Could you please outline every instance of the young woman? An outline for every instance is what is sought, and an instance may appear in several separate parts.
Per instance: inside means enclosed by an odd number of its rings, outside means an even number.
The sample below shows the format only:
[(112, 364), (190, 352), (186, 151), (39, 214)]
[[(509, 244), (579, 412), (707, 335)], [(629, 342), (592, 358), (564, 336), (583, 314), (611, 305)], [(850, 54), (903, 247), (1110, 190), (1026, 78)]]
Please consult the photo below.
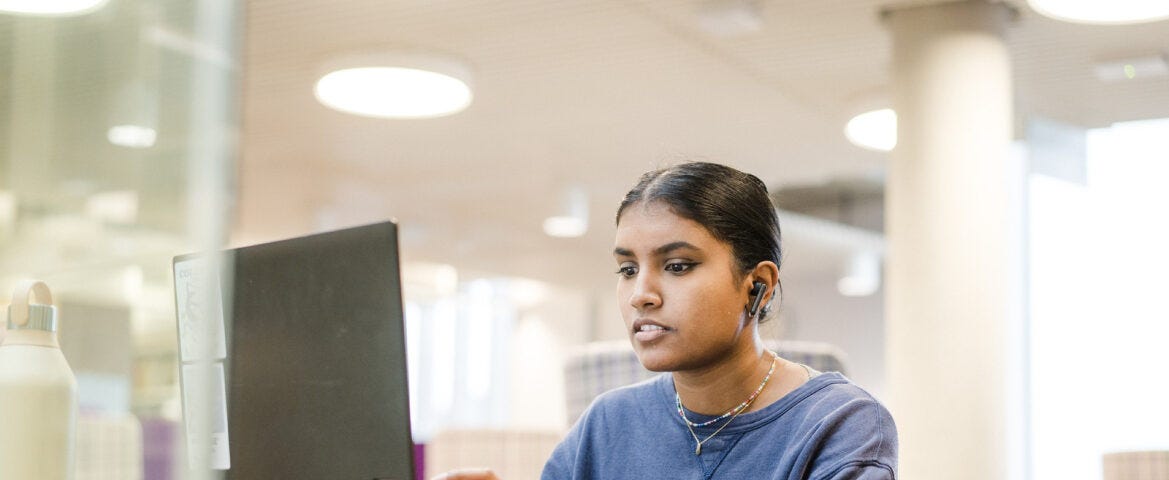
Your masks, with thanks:
[[(618, 300), (630, 339), (641, 363), (649, 370), (670, 373), (601, 395), (576, 423), (545, 465), (542, 479), (758, 479), (871, 480), (896, 478), (897, 434), (891, 415), (878, 401), (838, 373), (822, 373), (784, 359), (763, 347), (757, 330), (776, 295), (781, 257), (779, 224), (765, 185), (756, 177), (725, 166), (708, 163), (688, 163), (646, 173), (618, 207), (615, 249)], [(488, 480), (497, 478), (489, 471), (459, 471), (437, 478)]]

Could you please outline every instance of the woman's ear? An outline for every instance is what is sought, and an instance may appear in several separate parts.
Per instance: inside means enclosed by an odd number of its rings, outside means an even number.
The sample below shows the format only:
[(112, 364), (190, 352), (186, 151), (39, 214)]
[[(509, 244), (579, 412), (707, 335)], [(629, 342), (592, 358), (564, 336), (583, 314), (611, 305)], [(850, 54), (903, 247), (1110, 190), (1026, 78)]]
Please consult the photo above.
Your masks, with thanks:
[(762, 261), (757, 264), (751, 272), (751, 276), (753, 284), (752, 289), (756, 288), (756, 284), (762, 283), (764, 285), (763, 290), (752, 303), (759, 303), (763, 305), (770, 304), (775, 295), (777, 286), (779, 282), (779, 268), (774, 262), (768, 261)]

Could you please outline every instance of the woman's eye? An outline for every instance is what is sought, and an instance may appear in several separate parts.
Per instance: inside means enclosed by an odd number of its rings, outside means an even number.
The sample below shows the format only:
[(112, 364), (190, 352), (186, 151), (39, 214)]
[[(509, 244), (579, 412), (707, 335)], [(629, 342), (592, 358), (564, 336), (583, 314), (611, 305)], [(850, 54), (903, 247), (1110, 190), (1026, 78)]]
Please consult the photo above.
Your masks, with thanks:
[(683, 273), (691, 269), (695, 264), (693, 263), (685, 263), (680, 262), (676, 263), (670, 263), (665, 266), (665, 270), (668, 272), (674, 273), (676, 274)]
[(616, 273), (621, 276), (626, 278), (630, 278), (636, 275), (637, 269), (635, 266), (628, 265), (619, 267)]

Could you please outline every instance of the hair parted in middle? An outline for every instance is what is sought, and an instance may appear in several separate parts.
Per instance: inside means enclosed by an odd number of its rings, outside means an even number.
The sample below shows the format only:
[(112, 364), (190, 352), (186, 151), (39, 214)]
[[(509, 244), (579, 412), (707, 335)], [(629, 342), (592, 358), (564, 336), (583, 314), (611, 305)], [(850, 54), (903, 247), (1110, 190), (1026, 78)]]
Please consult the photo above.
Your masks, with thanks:
[[(705, 227), (714, 237), (730, 246), (739, 270), (736, 274), (742, 276), (763, 261), (772, 261), (779, 268), (782, 258), (780, 228), (776, 211), (765, 184), (757, 176), (723, 165), (705, 162), (688, 162), (644, 173), (636, 185), (625, 195), (616, 212), (616, 224), (620, 224), (622, 214), (627, 208), (640, 203), (660, 202), (668, 206), (676, 215), (693, 221)], [(769, 308), (764, 308), (763, 317), (767, 315)]]

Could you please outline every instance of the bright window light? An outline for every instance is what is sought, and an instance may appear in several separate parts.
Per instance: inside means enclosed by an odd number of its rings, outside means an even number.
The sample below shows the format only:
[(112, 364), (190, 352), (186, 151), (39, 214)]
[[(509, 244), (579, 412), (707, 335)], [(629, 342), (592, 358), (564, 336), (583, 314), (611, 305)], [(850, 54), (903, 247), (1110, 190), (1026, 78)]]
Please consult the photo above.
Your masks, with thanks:
[(6, 13), (37, 16), (69, 16), (86, 14), (97, 10), (104, 6), (108, 0), (0, 0), (0, 13)]
[[(424, 361), (421, 352), (423, 348), (423, 323), (426, 319), (423, 308), (415, 301), (405, 300), (403, 316), (405, 327), (409, 396), (410, 406), (421, 406), (423, 401), (429, 399), (421, 389), (421, 370)], [(412, 425), (416, 427), (427, 422), (418, 415), (425, 409), (420, 407), (412, 407), (410, 411)]]
[(17, 198), (13, 192), (5, 190), (0, 190), (0, 233), (14, 227), (17, 216), (18, 208)]
[(318, 81), (314, 90), (316, 98), (325, 105), (340, 111), (362, 116), (385, 118), (428, 118), (449, 115), (465, 109), (472, 102), (472, 92), (467, 82), (454, 76), (432, 71), (410, 68), (383, 66), (370, 66), (338, 70), (327, 74)]
[(472, 401), (481, 402), (488, 399), (490, 393), (494, 361), (493, 346), (495, 344), (494, 329), (496, 323), (495, 314), (499, 311), (495, 303), (495, 292), (491, 280), (480, 279), (471, 282), (468, 288), (468, 307), (465, 311), (469, 341), (465, 347), (466, 392)]
[(1110, 128), (1090, 131), (1087, 138), (1087, 185), (1080, 185), (1034, 174), (1029, 182), (1030, 322), (1029, 335), (1031, 475), (1033, 479), (1100, 480), (1103, 455), (1112, 452), (1169, 449), (1169, 384), (1160, 380), (1169, 361), (1164, 339), (1169, 338), (1169, 309), (1164, 301), (1169, 269), (1169, 224), (1163, 220), (1169, 194), (1163, 187), (1169, 179), (1169, 148), (1163, 140), (1169, 132), (1169, 119), (1115, 125)]
[(430, 327), (433, 331), (428, 339), (429, 363), (431, 367), (428, 372), (431, 389), (428, 393), (428, 401), (431, 412), (440, 415), (449, 414), (455, 407), (455, 382), (457, 378), (454, 352), (456, 348), (456, 327), (458, 308), (454, 298), (444, 298), (435, 303), (429, 319)]
[(1157, 0), (1028, 0), (1029, 6), (1040, 14), (1059, 20), (1077, 23), (1100, 24), (1124, 24), (1141, 23), (1169, 19), (1169, 2)]
[(886, 108), (859, 114), (848, 121), (845, 128), (845, 135), (852, 144), (868, 149), (887, 152), (892, 150), (897, 144), (897, 119), (896, 114), (892, 109)]

